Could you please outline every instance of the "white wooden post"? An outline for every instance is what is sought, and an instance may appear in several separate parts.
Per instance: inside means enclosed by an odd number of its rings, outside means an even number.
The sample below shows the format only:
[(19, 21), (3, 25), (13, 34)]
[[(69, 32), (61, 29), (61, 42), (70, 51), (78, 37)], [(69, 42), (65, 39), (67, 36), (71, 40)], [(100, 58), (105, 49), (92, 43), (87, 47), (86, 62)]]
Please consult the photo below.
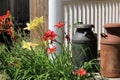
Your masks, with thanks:
[[(50, 30), (51, 30), (60, 35), (62, 38), (63, 40), (63, 33), (57, 28), (53, 26), (59, 22), (59, 21), (63, 21), (64, 19), (64, 17), (63, 13), (64, 15), (63, 10), (63, 3), (62, 2), (64, 1), (60, 0), (49, 0), (49, 18), (48, 16), (49, 20), (49, 23), (48, 21), (49, 25), (50, 26), (48, 26)], [(56, 53), (60, 53), (61, 51), (61, 46), (59, 44), (55, 43), (55, 45), (57, 48)], [(58, 38), (56, 39), (60, 42), (61, 42), (64, 41)]]

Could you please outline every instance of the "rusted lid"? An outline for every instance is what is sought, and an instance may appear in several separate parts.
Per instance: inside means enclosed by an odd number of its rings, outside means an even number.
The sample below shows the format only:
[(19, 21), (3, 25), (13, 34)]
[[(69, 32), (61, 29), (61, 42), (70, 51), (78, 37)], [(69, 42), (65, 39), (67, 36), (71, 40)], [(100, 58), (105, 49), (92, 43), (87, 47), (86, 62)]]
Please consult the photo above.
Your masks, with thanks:
[(118, 23), (111, 23), (107, 24), (104, 24), (104, 27), (107, 28), (113, 28), (120, 27), (120, 24)]
[(120, 37), (118, 36), (113, 35), (108, 33), (106, 37), (102, 37), (101, 39), (101, 43), (104, 44), (120, 44)]
[(77, 24), (73, 27), (76, 28), (93, 28), (95, 26), (92, 24)]

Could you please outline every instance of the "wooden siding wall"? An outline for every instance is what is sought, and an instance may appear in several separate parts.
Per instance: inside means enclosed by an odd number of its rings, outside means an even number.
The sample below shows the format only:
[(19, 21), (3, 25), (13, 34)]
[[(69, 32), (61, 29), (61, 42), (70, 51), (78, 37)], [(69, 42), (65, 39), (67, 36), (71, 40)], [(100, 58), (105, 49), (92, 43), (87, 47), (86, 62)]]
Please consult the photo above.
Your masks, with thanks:
[[(42, 30), (45, 31), (48, 27), (48, 0), (30, 0), (30, 18), (31, 20), (35, 18), (35, 17), (39, 17), (43, 16), (44, 18), (44, 24), (41, 26), (45, 29)], [(31, 41), (33, 41), (33, 39), (36, 40), (41, 40), (38, 38), (40, 38), (42, 34), (40, 34), (40, 29), (36, 30), (32, 30), (30, 33)]]
[(10, 9), (12, 13), (15, 18), (15, 19), (17, 22), (18, 23), (23, 23), (25, 26), (26, 22), (30, 21), (29, 20), (29, 0), (11, 0), (10, 3)]
[[(14, 10), (13, 8), (13, 13), (15, 17), (18, 22), (28, 22), (29, 20), (29, 0), (11, 0), (11, 2), (14, 1), (14, 8), (13, 6)], [(11, 4), (11, 6), (12, 6), (12, 5)]]
[(10, 3), (9, 5), (10, 0), (0, 0), (0, 15), (2, 15), (6, 13), (6, 11), (10, 9)]
[[(70, 37), (71, 39), (74, 34), (75, 29), (73, 29), (73, 26), (74, 22), (81, 21), (85, 24), (94, 24), (95, 26), (96, 27), (92, 30), (97, 34), (98, 42), (98, 48), (100, 51), (100, 44), (101, 36), (100, 34), (105, 32), (105, 30), (103, 26), (106, 23), (120, 23), (120, 0), (63, 0), (64, 6), (64, 16), (66, 25), (65, 28), (66, 33), (70, 34)], [(67, 27), (70, 26), (72, 27)]]
[(5, 14), (7, 10), (10, 10), (12, 14), (12, 15), (17, 22), (18, 23), (20, 23), (27, 24), (25, 23), (29, 21), (29, 0), (0, 0), (0, 15), (1, 15)]

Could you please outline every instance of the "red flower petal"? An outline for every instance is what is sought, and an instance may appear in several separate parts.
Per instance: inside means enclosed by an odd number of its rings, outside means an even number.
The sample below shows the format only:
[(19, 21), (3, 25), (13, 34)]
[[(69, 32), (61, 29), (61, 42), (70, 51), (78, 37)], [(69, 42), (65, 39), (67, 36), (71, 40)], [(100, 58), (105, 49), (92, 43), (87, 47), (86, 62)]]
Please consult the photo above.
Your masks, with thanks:
[(82, 75), (87, 75), (87, 72), (82, 68), (81, 68), (74, 73), (81, 76), (80, 77), (84, 76)]
[(6, 18), (10, 17), (10, 11), (8, 10), (5, 16), (6, 16)]
[(47, 48), (47, 52), (51, 54), (53, 54), (56, 50), (56, 46), (51, 47), (53, 48)]
[(63, 22), (59, 22), (59, 23), (55, 25), (56, 27), (61, 28), (65, 25)]
[(0, 25), (1, 27), (3, 23), (0, 21)]
[(6, 29), (7, 34), (11, 36), (12, 36), (12, 32), (9, 28), (7, 31)]
[(3, 21), (3, 16), (0, 16), (0, 21)]
[(53, 32), (55, 31), (48, 30), (48, 31), (44, 33), (43, 40), (46, 40), (44, 41), (49, 40), (50, 40), (54, 41), (56, 36), (58, 35)]

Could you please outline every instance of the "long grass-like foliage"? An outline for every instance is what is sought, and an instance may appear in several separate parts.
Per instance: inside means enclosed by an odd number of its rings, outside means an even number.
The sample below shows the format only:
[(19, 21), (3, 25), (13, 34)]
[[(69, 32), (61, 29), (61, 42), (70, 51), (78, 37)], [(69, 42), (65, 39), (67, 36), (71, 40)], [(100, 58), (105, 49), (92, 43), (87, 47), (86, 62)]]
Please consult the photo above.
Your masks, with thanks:
[[(61, 55), (56, 55), (55, 53), (49, 54), (46, 49), (46, 43), (43, 41), (40, 42), (36, 48), (33, 48), (31, 42), (30, 45), (30, 50), (25, 48), (23, 48), (22, 42), (23, 40), (27, 41), (31, 41), (29, 40), (29, 36), (26, 36), (22, 37), (20, 31), (18, 31), (17, 34), (16, 33), (18, 40), (17, 38), (16, 42), (13, 42), (11, 47), (10, 49), (12, 50), (8, 50), (8, 48), (3, 44), (0, 45), (1, 49), (0, 50), (0, 73), (5, 76), (3, 77), (7, 79), (5, 80), (87, 80), (87, 79), (89, 80), (90, 77), (94, 77), (92, 78), (95, 79), (93, 74), (92, 73), (93, 65), (97, 68), (98, 65), (96, 60), (95, 59), (90, 61), (86, 62), (81, 66), (78, 68), (84, 68), (84, 69), (87, 73), (87, 74), (82, 76), (78, 75), (75, 73), (76, 69), (75, 65), (73, 65), (72, 60), (73, 60), (71, 54), (72, 51), (69, 48), (69, 47), (62, 44), (62, 50), (59, 54)], [(52, 59), (48, 56), (51, 55), (52, 57)], [(84, 49), (83, 52), (84, 54)], [(69, 38), (68, 39), (69, 41)]]

